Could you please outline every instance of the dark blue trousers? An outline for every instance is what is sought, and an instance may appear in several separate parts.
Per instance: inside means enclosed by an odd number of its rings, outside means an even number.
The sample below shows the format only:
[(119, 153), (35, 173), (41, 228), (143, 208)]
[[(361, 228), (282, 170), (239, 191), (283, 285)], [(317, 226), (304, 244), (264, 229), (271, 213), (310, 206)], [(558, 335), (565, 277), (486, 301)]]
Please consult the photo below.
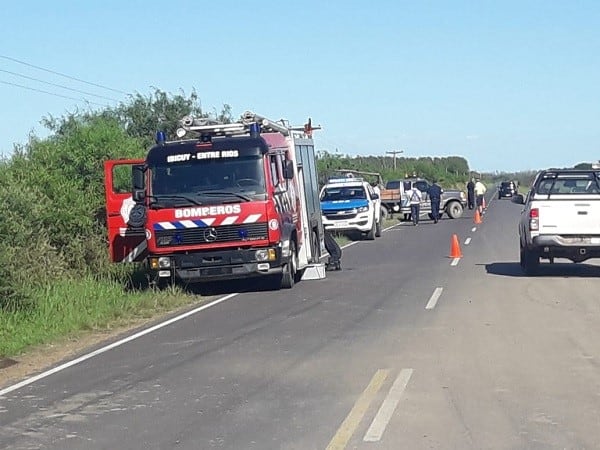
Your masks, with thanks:
[(411, 211), (412, 221), (414, 225), (417, 225), (419, 221), (420, 211), (420, 204), (411, 204), (410, 207), (411, 207)]
[(440, 217), (440, 199), (431, 199), (431, 205), (432, 219), (433, 219), (435, 223), (437, 223)]

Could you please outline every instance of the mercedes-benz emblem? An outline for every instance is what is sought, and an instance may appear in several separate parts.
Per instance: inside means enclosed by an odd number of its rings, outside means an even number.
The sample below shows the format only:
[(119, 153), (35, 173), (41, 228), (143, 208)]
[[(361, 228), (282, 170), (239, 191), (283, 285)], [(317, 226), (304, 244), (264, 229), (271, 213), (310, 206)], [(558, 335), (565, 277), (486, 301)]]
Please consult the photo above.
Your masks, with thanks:
[(214, 227), (210, 227), (210, 228), (205, 229), (203, 235), (205, 241), (208, 242), (215, 242), (217, 239), (217, 232), (215, 228)]

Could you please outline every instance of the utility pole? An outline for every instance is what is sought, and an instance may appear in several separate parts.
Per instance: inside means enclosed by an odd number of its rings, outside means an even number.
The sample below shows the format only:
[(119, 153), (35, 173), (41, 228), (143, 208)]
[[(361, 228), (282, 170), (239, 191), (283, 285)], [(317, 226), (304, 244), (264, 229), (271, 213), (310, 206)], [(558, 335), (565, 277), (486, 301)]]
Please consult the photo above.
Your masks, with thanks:
[(395, 151), (387, 151), (386, 154), (392, 154), (393, 156), (393, 167), (395, 171), (396, 169), (396, 156), (397, 154), (401, 154), (405, 151), (401, 150), (397, 150)]

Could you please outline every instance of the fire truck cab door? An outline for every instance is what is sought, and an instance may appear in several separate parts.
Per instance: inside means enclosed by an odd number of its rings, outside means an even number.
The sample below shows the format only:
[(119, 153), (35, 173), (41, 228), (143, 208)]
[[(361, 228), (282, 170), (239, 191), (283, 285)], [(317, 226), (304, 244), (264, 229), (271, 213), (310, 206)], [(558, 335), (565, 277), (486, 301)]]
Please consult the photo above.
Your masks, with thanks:
[(135, 203), (132, 197), (132, 166), (143, 164), (144, 159), (123, 159), (104, 161), (104, 173), (109, 250), (112, 262), (133, 262), (142, 261), (147, 255), (147, 248), (146, 233), (144, 229), (134, 228), (128, 226), (129, 214)]

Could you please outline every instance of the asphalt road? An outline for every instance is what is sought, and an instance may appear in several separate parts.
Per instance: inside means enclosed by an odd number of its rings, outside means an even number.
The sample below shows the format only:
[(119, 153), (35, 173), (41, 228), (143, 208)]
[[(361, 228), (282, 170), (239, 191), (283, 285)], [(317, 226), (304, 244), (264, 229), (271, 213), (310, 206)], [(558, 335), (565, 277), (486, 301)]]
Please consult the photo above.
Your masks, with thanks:
[[(444, 219), (436, 225), (425, 219), (418, 228), (403, 224), (387, 231), (376, 241), (358, 242), (344, 250), (342, 272), (329, 272), (325, 280), (300, 282), (292, 291), (243, 292), (93, 356), (19, 388), (0, 387), (0, 448), (89, 449), (454, 449), (600, 449), (600, 301), (597, 294), (600, 268), (592, 264), (560, 263), (542, 269), (538, 278), (522, 277), (518, 264), (517, 222), (522, 208), (506, 200), (492, 200), (481, 224), (475, 226), (470, 210), (459, 220)], [(463, 257), (456, 261), (449, 257), (452, 234), (458, 235)], [(243, 285), (229, 284), (226, 289), (237, 293)]]

